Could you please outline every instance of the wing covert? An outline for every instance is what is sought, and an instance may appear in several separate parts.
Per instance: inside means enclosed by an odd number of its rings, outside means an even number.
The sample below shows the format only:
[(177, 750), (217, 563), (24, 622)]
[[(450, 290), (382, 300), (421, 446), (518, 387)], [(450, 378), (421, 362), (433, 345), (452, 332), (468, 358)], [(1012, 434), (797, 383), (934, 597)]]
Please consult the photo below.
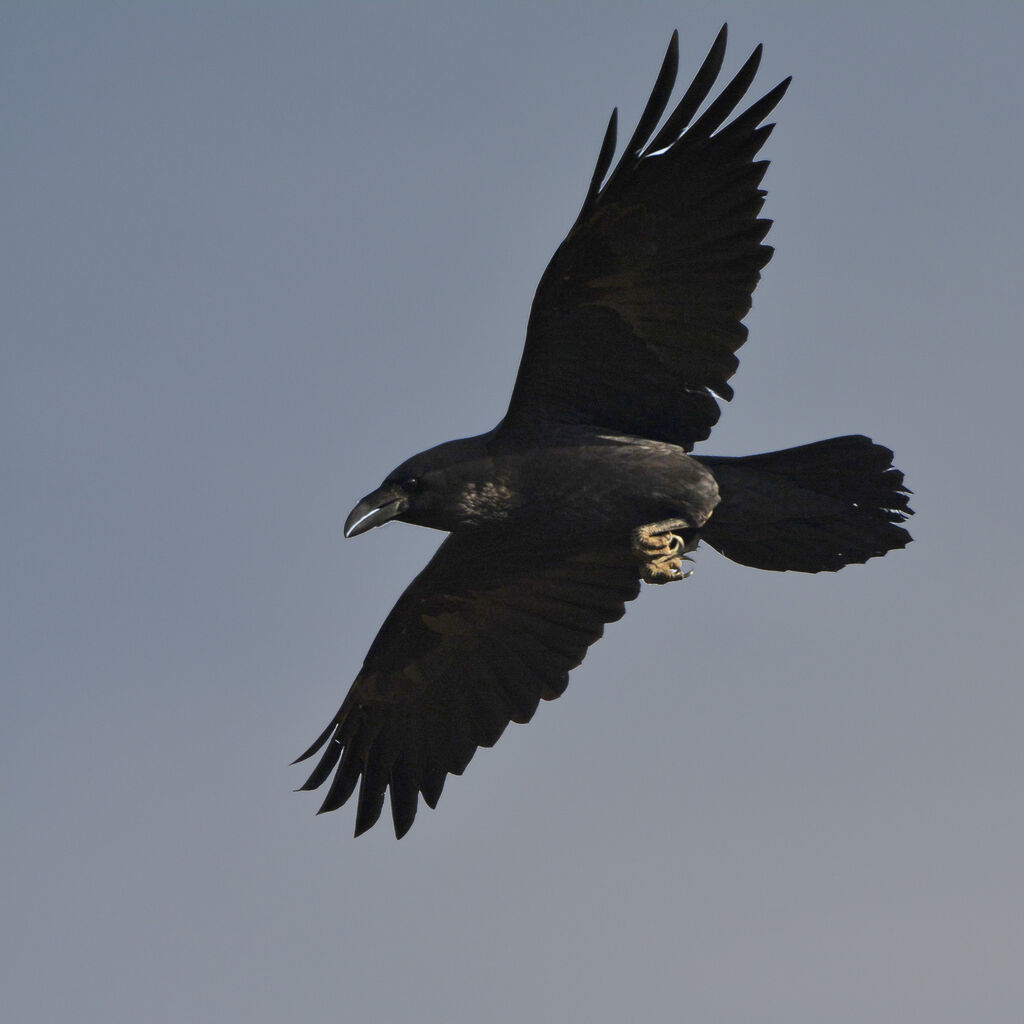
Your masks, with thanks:
[(724, 26), (692, 83), (656, 134), (673, 89), (678, 58), (678, 35), (674, 33), (651, 97), (617, 166), (605, 180), (614, 149), (616, 119), (613, 115), (581, 213), (545, 270), (533, 302), (524, 351), (509, 409), (498, 435), (535, 434), (539, 423), (584, 425), (683, 445), (688, 449), (708, 436), (720, 413), (716, 397), (732, 398), (728, 381), (739, 365), (735, 353), (747, 337), (742, 320), (751, 307), (751, 295), (773, 250), (762, 243), (771, 222), (759, 217), (765, 194), (760, 186), (768, 161), (754, 160), (774, 125), (761, 125), (790, 84), (788, 78), (729, 123), (725, 124), (753, 81), (761, 56), (760, 46), (698, 118), (692, 119), (708, 97), (722, 65), (727, 34)]
[(501, 540), (451, 535), (400, 598), (382, 626), (338, 714), (300, 761), (327, 747), (302, 790), (316, 789), (335, 773), (320, 812), (336, 809), (351, 797), (358, 781), (356, 836), (376, 823), (389, 789), (396, 835), (400, 838), (413, 823), (420, 792), (431, 808), (437, 804), (447, 773), (461, 774), (479, 746), (493, 746), (510, 721), (529, 722), (541, 699), (553, 699), (565, 691), (569, 671), (578, 665), (607, 623), (618, 619), (639, 591), (636, 563), (628, 553), (607, 551), (510, 550)]

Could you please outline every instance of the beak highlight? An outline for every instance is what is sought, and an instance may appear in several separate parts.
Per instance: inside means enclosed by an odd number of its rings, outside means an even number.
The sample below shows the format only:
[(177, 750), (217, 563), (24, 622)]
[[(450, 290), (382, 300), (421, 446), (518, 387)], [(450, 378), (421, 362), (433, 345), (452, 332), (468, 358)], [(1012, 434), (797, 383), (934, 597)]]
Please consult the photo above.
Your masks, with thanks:
[(344, 536), (348, 538), (357, 536), (375, 527), (383, 525), (408, 509), (408, 499), (393, 488), (381, 488), (361, 500), (348, 516), (344, 528)]

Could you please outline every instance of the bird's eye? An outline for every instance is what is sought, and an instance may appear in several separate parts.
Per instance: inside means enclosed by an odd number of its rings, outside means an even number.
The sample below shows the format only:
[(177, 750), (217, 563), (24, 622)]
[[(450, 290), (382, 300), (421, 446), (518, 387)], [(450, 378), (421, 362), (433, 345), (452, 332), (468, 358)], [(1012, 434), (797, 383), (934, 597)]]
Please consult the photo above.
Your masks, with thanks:
[(422, 481), (418, 478), (413, 477), (402, 481), (401, 486), (404, 491), (411, 493), (421, 490), (423, 486)]

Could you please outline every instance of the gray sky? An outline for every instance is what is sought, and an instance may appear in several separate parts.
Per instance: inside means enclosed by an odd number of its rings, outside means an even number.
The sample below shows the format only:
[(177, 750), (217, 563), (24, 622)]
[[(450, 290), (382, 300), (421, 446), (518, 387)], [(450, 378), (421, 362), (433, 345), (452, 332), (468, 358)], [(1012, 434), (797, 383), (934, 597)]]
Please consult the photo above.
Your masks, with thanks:
[[(1016, 1020), (1024, 1001), (1024, 723), (1019, 443), (1024, 431), (1019, 321), (1024, 7), (1016, 4), (423, 4), (6, 4), (0, 46), (0, 277), (3, 679), (3, 997), (10, 1021), (492, 1021), (954, 1022)], [(703, 550), (691, 581), (645, 592), (573, 675), (567, 695), (481, 753), (399, 844), (386, 822), (355, 842), (351, 807), (316, 819), (317, 797), (290, 792), (306, 775), (288, 765), (334, 714), (383, 615), (438, 542), (435, 534), (397, 525), (345, 543), (340, 526), (354, 502), (414, 450), (494, 425), (510, 393), (534, 285), (581, 203), (611, 106), (632, 130), (674, 27), (681, 28), (681, 75), (692, 73), (727, 16), (730, 71), (762, 40), (766, 55), (752, 98), (793, 73), (767, 152), (775, 256), (756, 295), (734, 400), (704, 451), (736, 455), (862, 431), (892, 447), (916, 495), (912, 548), (832, 576), (758, 573)]]

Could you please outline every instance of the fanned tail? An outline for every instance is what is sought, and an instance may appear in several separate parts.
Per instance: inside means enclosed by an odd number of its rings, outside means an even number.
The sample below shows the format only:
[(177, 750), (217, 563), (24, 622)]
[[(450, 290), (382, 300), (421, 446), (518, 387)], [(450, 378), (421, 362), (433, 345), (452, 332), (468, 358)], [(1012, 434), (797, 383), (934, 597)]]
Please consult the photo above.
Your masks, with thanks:
[(722, 501), (700, 534), (707, 543), (735, 562), (762, 569), (808, 572), (835, 571), (906, 546), (913, 538), (900, 524), (912, 514), (902, 472), (892, 465), (893, 452), (861, 435), (849, 435), (771, 453), (739, 458), (704, 457), (700, 459), (716, 476)]

